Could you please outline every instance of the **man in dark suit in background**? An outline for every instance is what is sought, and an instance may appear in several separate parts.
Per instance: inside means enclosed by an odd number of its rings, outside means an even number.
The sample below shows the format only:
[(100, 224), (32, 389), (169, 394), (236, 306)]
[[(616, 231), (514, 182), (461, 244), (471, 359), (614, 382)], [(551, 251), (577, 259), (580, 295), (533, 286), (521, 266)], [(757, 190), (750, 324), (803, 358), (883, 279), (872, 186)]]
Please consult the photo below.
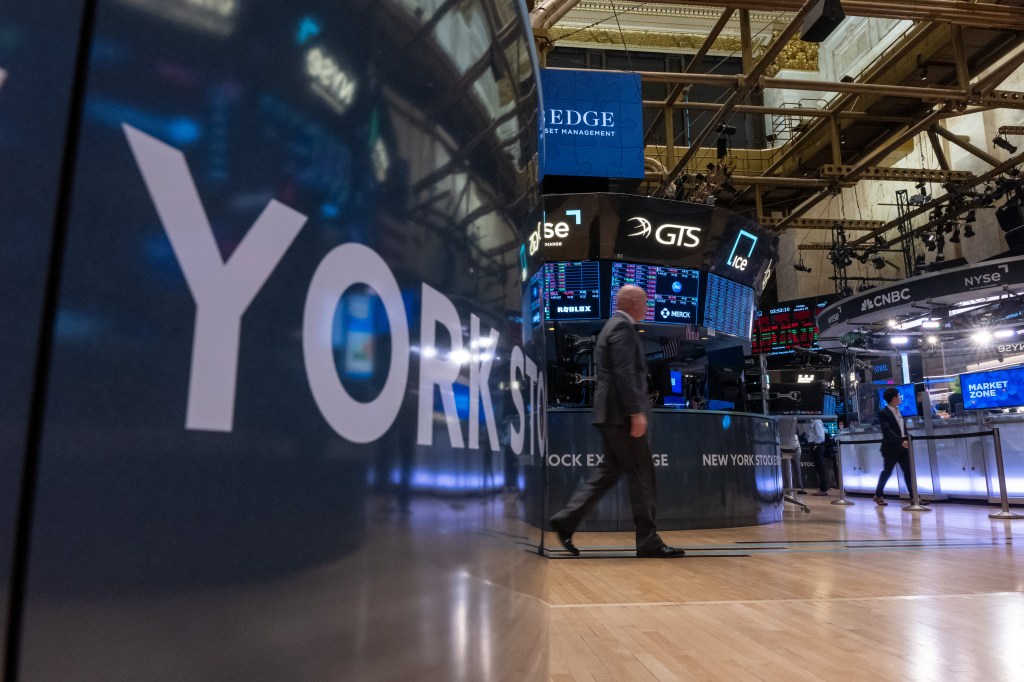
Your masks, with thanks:
[(881, 507), (888, 504), (883, 497), (883, 490), (897, 462), (903, 473), (909, 491), (913, 500), (916, 483), (912, 478), (909, 455), (909, 442), (904, 419), (898, 408), (902, 401), (902, 396), (896, 388), (888, 388), (883, 393), (883, 399), (887, 404), (880, 409), (878, 418), (882, 436), (880, 450), (885, 464), (878, 480), (873, 500)]
[(593, 409), (593, 423), (600, 431), (604, 446), (604, 459), (577, 490), (565, 508), (551, 517), (550, 522), (564, 548), (574, 555), (580, 555), (572, 540), (572, 535), (583, 517), (617, 481), (620, 475), (626, 474), (636, 533), (637, 557), (673, 558), (685, 555), (684, 550), (666, 545), (656, 531), (655, 473), (648, 435), (648, 421), (652, 406), (648, 397), (646, 357), (635, 324), (646, 316), (646, 292), (636, 286), (626, 285), (617, 291), (617, 309), (599, 334), (594, 353), (597, 381)]

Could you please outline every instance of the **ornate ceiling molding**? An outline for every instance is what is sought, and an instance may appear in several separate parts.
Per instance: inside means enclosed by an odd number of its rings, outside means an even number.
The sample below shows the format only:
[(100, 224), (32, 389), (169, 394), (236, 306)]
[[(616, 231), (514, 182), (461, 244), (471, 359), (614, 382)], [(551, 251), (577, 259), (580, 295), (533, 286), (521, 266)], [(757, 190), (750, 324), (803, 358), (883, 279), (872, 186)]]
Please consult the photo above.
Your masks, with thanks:
[[(630, 16), (635, 17), (673, 17), (683, 20), (695, 20), (707, 23), (710, 28), (721, 15), (723, 10), (718, 7), (705, 7), (682, 5), (640, 3), (623, 0), (617, 4), (595, 0), (584, 0), (575, 6), (568, 16), (570, 17), (575, 13), (591, 13), (611, 18), (618, 13), (620, 17)], [(754, 26), (780, 23), (785, 24), (791, 20), (794, 12), (774, 12), (752, 10), (751, 15), (751, 22)]]
[[(623, 49), (624, 39), (626, 48), (646, 51), (694, 53), (702, 46), (707, 34), (664, 31), (648, 31), (607, 29), (595, 27), (578, 29), (560, 24), (551, 29), (548, 36), (553, 44), (596, 49)], [(818, 44), (792, 40), (783, 50), (776, 61), (769, 67), (766, 76), (774, 76), (782, 69), (818, 71)], [(718, 56), (739, 56), (742, 52), (742, 43), (739, 36), (720, 36), (714, 43), (709, 53)], [(771, 42), (778, 38), (779, 32), (774, 30), (771, 40), (754, 38), (751, 54), (756, 58), (764, 54)]]

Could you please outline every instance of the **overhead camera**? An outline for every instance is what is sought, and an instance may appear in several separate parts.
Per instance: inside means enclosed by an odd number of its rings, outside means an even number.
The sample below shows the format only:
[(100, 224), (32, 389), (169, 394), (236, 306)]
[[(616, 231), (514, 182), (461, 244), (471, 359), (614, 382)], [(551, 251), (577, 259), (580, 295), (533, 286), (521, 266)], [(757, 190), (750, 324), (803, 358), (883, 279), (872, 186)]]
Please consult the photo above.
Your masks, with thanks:
[(795, 270), (808, 273), (812, 272), (812, 268), (805, 266), (801, 258), (799, 262), (793, 265)]
[(1003, 149), (1007, 151), (1011, 154), (1015, 154), (1017, 151), (1017, 147), (1012, 144), (1002, 136), (996, 136), (992, 141), (993, 145)]
[(929, 196), (921, 194), (914, 194), (909, 197), (908, 204), (916, 206), (922, 205), (928, 203), (931, 199)]
[(735, 126), (720, 124), (716, 127), (715, 131), (722, 134), (731, 135), (737, 133), (737, 128)]

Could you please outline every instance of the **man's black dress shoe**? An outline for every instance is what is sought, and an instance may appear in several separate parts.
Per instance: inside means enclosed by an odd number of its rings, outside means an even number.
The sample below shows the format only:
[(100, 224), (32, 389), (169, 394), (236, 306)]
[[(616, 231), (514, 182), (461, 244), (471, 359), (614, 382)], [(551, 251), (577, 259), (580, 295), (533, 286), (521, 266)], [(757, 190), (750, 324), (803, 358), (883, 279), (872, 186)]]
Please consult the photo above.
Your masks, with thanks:
[(639, 558), (675, 558), (685, 556), (685, 549), (673, 547), (666, 545), (660, 547), (652, 550), (637, 550), (636, 555)]
[(559, 541), (566, 550), (571, 554), (575, 556), (579, 556), (581, 551), (572, 543), (572, 533), (565, 531), (561, 525), (553, 519), (549, 519), (549, 523), (555, 531)]

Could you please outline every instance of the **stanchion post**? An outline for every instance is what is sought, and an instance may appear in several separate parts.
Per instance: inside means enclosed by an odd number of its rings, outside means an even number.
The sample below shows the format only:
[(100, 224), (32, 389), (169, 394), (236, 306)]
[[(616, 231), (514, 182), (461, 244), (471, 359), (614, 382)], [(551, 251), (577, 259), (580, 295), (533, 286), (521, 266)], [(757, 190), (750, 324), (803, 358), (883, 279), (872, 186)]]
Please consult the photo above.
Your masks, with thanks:
[(920, 504), (920, 497), (916, 472), (915, 460), (913, 442), (912, 436), (908, 432), (907, 438), (909, 449), (908, 456), (910, 464), (910, 470), (909, 474), (910, 478), (907, 483), (911, 490), (911, 505), (902, 508), (905, 511), (930, 511), (932, 510)]
[(1009, 507), (1004, 468), (999, 428), (994, 426), (992, 430), (993, 436), (997, 470), (1000, 489), (1000, 498), (1002, 511), (988, 515), (990, 519), (1019, 519), (1024, 518), (1024, 515), (1018, 514), (1010, 511)]
[(837, 440), (835, 449), (836, 457), (837, 472), (838, 476), (837, 485), (839, 489), (839, 498), (830, 502), (832, 505), (849, 506), (853, 506), (854, 502), (845, 499), (845, 488), (843, 480), (843, 471), (841, 449), (842, 441)]

